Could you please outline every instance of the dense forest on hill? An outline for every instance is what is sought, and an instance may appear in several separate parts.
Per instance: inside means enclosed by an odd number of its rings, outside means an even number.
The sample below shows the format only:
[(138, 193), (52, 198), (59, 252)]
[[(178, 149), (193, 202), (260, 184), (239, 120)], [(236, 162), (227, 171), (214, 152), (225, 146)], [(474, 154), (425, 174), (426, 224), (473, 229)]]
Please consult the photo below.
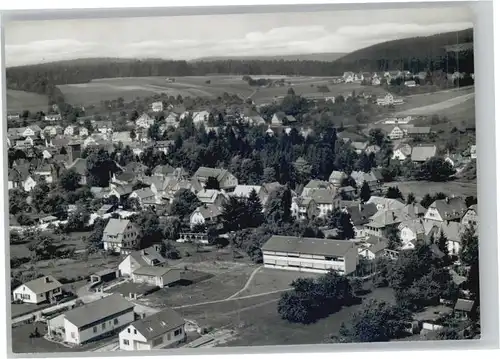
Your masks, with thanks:
[[(411, 38), (392, 41), (372, 46), (352, 53), (332, 62), (301, 60), (246, 60), (242, 59), (205, 61), (194, 62), (153, 59), (142, 60), (128, 59), (94, 59), (57, 62), (7, 68), (6, 75), (8, 88), (46, 94), (53, 100), (58, 96), (56, 85), (78, 83), (85, 83), (98, 78), (164, 76), (200, 76), (209, 74), (272, 75), (337, 76), (346, 71), (377, 71), (395, 69), (417, 72), (429, 69), (435, 70), (454, 71), (454, 60), (452, 56), (446, 61), (444, 46), (472, 40), (472, 29), (463, 31), (441, 34), (428, 37)], [(473, 73), (473, 53), (460, 55), (460, 70)]]

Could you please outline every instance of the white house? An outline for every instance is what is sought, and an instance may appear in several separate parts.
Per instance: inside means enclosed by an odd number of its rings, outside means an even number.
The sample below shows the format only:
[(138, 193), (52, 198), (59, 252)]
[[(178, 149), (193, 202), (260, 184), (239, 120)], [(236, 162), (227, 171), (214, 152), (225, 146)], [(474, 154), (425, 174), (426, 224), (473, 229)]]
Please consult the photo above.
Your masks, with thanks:
[(398, 126), (395, 126), (388, 135), (388, 136), (391, 140), (395, 140), (404, 138), (405, 134), (403, 130)]
[(196, 179), (203, 185), (205, 185), (209, 177), (213, 177), (217, 179), (219, 183), (220, 188), (226, 190), (231, 190), (235, 188), (238, 184), (238, 179), (232, 174), (228, 171), (224, 169), (218, 168), (200, 167), (192, 177)]
[(377, 98), (377, 105), (382, 106), (387, 106), (393, 104), (394, 104), (394, 98), (392, 94), (388, 93), (382, 98)]
[(67, 126), (64, 130), (64, 135), (73, 136), (75, 133), (76, 126), (75, 126), (69, 125), (71, 126)]
[(410, 145), (408, 144), (401, 144), (394, 149), (392, 158), (393, 160), (395, 159), (400, 161), (404, 161), (405, 160), (411, 156), (412, 149)]
[(200, 206), (194, 210), (190, 216), (190, 227), (193, 228), (197, 225), (202, 225), (215, 224), (222, 213), (218, 206), (213, 204), (204, 205)]
[(178, 313), (168, 308), (138, 321), (134, 322), (121, 331), (119, 335), (120, 350), (130, 351), (135, 350), (146, 350), (161, 349), (174, 346), (179, 343), (184, 341), (186, 337), (185, 328), (185, 321)]
[(201, 112), (197, 112), (193, 113), (193, 124), (198, 125), (205, 124), (205, 126), (208, 122), (209, 117), (210, 113), (207, 111), (199, 111)]
[(109, 221), (104, 230), (102, 239), (104, 250), (110, 250), (119, 253), (125, 250), (129, 250), (136, 246), (139, 230), (134, 223), (127, 219), (120, 219), (110, 218)]
[(132, 279), (133, 283), (141, 283), (149, 285), (156, 286), (161, 288), (166, 287), (181, 280), (181, 276), (182, 272), (180, 269), (170, 268), (162, 266), (151, 266), (142, 266), (132, 272)]
[(62, 119), (61, 115), (59, 114), (52, 114), (44, 116), (44, 121), (48, 122), (52, 122), (61, 121)]
[(424, 216), (424, 220), (435, 222), (438, 224), (452, 221), (456, 222), (460, 222), (463, 216), (468, 209), (465, 202), (462, 198), (458, 197), (452, 197), (434, 201), (428, 208)]
[(125, 276), (132, 277), (132, 273), (137, 269), (143, 266), (162, 266), (166, 263), (166, 259), (160, 254), (161, 246), (155, 244), (154, 246), (144, 249), (137, 251), (132, 252), (125, 257), (120, 263), (118, 267), (120, 276)]
[(151, 107), (153, 112), (162, 112), (164, 107), (162, 101), (152, 102)]
[(25, 303), (39, 304), (40, 303), (53, 300), (62, 295), (62, 284), (50, 275), (47, 276), (43, 276), (25, 283), (13, 290), (13, 300), (19, 300)]
[(322, 273), (326, 273), (331, 270), (335, 270), (340, 274), (349, 274), (355, 271), (358, 264), (358, 253), (354, 243), (350, 241), (313, 238), (303, 238), (288, 236), (281, 236), (273, 235), (261, 248), (263, 255), (263, 262), (265, 267), (270, 268), (289, 270), (304, 272)]
[(144, 188), (138, 189), (132, 192), (129, 196), (129, 198), (136, 198), (141, 206), (145, 206), (157, 204), (161, 203), (160, 200), (151, 189), (152, 188), (146, 187), (148, 188)]
[(72, 344), (81, 345), (89, 341), (106, 335), (120, 329), (134, 321), (135, 317), (134, 310), (135, 305), (125, 299), (119, 294), (113, 294), (106, 297), (76, 308), (64, 313), (64, 328), (65, 342)]
[(154, 119), (150, 117), (147, 113), (143, 113), (139, 118), (137, 118), (135, 123), (137, 128), (149, 129), (154, 123)]

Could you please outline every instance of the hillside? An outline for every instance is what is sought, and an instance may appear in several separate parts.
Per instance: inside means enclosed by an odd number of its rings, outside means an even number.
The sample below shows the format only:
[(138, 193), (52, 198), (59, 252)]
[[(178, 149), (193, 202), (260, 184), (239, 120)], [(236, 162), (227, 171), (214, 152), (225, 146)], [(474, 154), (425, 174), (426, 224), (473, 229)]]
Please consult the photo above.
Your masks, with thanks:
[[(446, 69), (445, 46), (460, 43), (468, 43), (473, 42), (473, 28), (461, 31), (444, 33), (423, 37), (415, 37), (384, 42), (352, 52), (334, 61), (335, 65), (340, 67), (352, 65), (356, 65), (358, 69), (362, 69), (368, 71), (376, 71), (398, 69), (410, 70), (414, 72), (421, 71), (429, 66), (435, 69)], [(473, 72), (473, 53), (461, 54), (459, 61), (460, 69), (467, 72)], [(455, 63), (452, 54), (448, 60), (448, 67), (453, 67)]]
[(261, 60), (266, 61), (273, 60), (296, 61), (294, 60), (303, 61), (314, 61), (329, 62), (334, 61), (346, 55), (345, 53), (315, 53), (311, 54), (299, 54), (287, 55), (265, 56), (247, 56), (229, 57), (225, 56), (215, 57), (206, 57), (195, 59), (189, 62), (193, 63), (198, 62), (208, 61), (235, 60)]

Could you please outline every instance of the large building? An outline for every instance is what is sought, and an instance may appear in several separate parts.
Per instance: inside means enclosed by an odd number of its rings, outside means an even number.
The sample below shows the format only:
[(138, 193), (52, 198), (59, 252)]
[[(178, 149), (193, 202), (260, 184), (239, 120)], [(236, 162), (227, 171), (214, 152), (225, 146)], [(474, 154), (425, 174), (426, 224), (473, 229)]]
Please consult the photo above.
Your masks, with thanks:
[(167, 347), (171, 347), (185, 340), (186, 336), (184, 329), (185, 321), (178, 313), (168, 308), (138, 321), (134, 322), (121, 331), (119, 335), (120, 349), (129, 351), (136, 350), (143, 350), (162, 349)]
[(314, 238), (302, 238), (290, 236), (281, 236), (273, 235), (262, 247), (264, 267), (306, 272), (325, 273), (331, 270), (335, 270), (340, 274), (349, 274), (355, 271), (358, 263), (358, 254), (354, 243), (344, 240), (338, 240)]
[(94, 339), (108, 335), (118, 330), (134, 321), (135, 317), (134, 308), (134, 304), (126, 300), (119, 294), (113, 294), (106, 297), (69, 311), (64, 314), (64, 324), (65, 342), (80, 345)]

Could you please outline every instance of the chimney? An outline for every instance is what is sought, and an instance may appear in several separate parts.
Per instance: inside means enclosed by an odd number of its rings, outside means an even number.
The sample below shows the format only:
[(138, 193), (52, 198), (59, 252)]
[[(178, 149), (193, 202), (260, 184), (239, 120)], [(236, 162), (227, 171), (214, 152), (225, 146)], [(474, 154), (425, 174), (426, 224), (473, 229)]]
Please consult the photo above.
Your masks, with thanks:
[(45, 277), (45, 283), (50, 283), (51, 282), (49, 277)]
[(446, 197), (445, 200), (446, 203), (449, 203), (449, 197)]
[(146, 255), (146, 251), (143, 249), (142, 251), (141, 249), (141, 254), (144, 255)]

